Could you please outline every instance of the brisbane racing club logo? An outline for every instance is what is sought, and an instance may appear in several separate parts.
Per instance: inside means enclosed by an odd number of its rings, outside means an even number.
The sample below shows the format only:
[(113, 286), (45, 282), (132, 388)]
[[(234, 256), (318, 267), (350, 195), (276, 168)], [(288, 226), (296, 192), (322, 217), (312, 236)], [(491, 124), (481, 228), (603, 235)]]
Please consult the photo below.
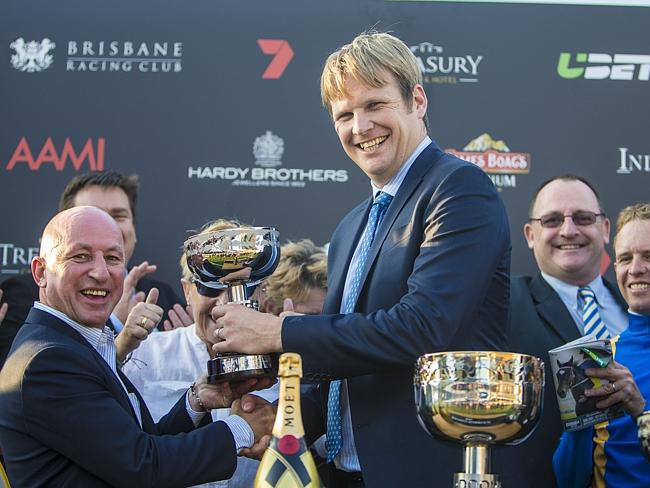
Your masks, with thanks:
[(577, 53), (574, 58), (570, 52), (562, 52), (559, 57), (557, 68), (558, 75), (562, 78), (567, 79), (605, 80), (624, 81), (631, 81), (635, 80), (646, 81), (650, 80), (650, 55), (628, 54), (582, 53)]
[(257, 42), (263, 53), (269, 55), (273, 55), (273, 57), (266, 69), (262, 75), (262, 79), (279, 79), (295, 55), (288, 41), (279, 39), (258, 39)]
[(49, 53), (57, 46), (50, 39), (46, 38), (39, 42), (34, 40), (27, 42), (21, 37), (11, 43), (9, 47), (16, 52), (11, 57), (11, 63), (14, 68), (23, 72), (40, 72), (49, 68), (53, 62), (53, 54)]
[(485, 133), (470, 141), (462, 150), (452, 149), (446, 149), (447, 152), (478, 166), (487, 173), (497, 188), (516, 188), (516, 174), (529, 174), (531, 163), (531, 157), (529, 153), (517, 152), (512, 151), (503, 140), (494, 140), (489, 134)]
[(443, 47), (434, 44), (430, 42), (424, 42), (410, 47), (416, 58), (423, 76), (423, 82), (426, 84), (442, 84), (475, 83), (479, 82), (478, 73), (479, 65), (483, 59), (483, 55), (449, 55), (443, 53)]

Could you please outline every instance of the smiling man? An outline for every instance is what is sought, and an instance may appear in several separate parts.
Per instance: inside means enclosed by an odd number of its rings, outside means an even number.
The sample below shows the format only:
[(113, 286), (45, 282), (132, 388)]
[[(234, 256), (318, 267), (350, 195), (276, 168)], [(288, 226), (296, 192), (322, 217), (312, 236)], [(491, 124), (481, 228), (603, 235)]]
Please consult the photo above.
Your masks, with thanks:
[(516, 448), (508, 447), (495, 449), (495, 460), (498, 465), (503, 464), (504, 485), (546, 488), (554, 486), (555, 480), (552, 471), (552, 455), (561, 434), (561, 423), (553, 386), (552, 375), (547, 351), (578, 338), (585, 333), (584, 312), (596, 310), (588, 324), (600, 321), (598, 332), (612, 336), (621, 332), (627, 325), (624, 302), (615, 286), (601, 277), (600, 266), (605, 253), (605, 245), (609, 243), (610, 223), (605, 214), (596, 191), (588, 181), (575, 175), (568, 174), (551, 178), (542, 184), (532, 198), (529, 211), (529, 219), (522, 229), (528, 245), (532, 251), (540, 271), (537, 275), (513, 277), (511, 281), (510, 332), (508, 350), (530, 354), (544, 359), (546, 366), (546, 388), (544, 400), (544, 414), (537, 429), (526, 442)]
[[(173, 407), (158, 423), (154, 422), (141, 396), (116, 366), (116, 353), (112, 330), (105, 325), (108, 317), (122, 295), (125, 255), (121, 232), (112, 217), (98, 208), (81, 206), (58, 213), (47, 225), (42, 236), (40, 254), (32, 262), (32, 274), (39, 287), (39, 297), (17, 335), (5, 366), (0, 373), (0, 438), (9, 478), (14, 486), (58, 486), (81, 487), (136, 486), (140, 487), (186, 486), (230, 477), (235, 469), (237, 453), (242, 449), (251, 447), (270, 431), (275, 415), (270, 405), (259, 405), (252, 414), (244, 412), (239, 401), (233, 399), (258, 382), (239, 385), (239, 393), (225, 386), (207, 385), (204, 378), (182, 388)], [(232, 405), (231, 415), (213, 423), (206, 409), (227, 407)], [(261, 400), (251, 396), (241, 400), (244, 404)], [(252, 454), (259, 454), (262, 446), (254, 446)]]
[(291, 350), (302, 354), (304, 376), (322, 383), (320, 405), (303, 409), (310, 438), (317, 438), (327, 430), (329, 469), (328, 487), (443, 486), (452, 484), (453, 473), (461, 470), (461, 448), (433, 439), (416, 421), (412, 387), (414, 362), (422, 353), (457, 350), (498, 350), (505, 346), (510, 255), (509, 227), (505, 208), (491, 180), (476, 166), (445, 153), (427, 136), (427, 101), (417, 60), (407, 45), (389, 33), (362, 34), (328, 57), (321, 78), (321, 95), (344, 150), (369, 180), (369, 195), (342, 220), (332, 236), (328, 254), (328, 289), (322, 315), (271, 315), (228, 305), (216, 306), (213, 313), (219, 327), (215, 350), (256, 353)]
[(618, 286), (629, 306), (629, 326), (620, 336), (612, 339), (615, 362), (614, 367), (585, 370), (588, 376), (608, 379), (608, 383), (598, 388), (585, 391), (586, 395), (600, 398), (597, 408), (605, 408), (620, 403), (627, 414), (578, 432), (564, 433), (553, 460), (559, 488), (568, 488), (592, 486), (596, 488), (644, 488), (650, 486), (650, 464), (646, 460), (639, 446), (636, 418), (643, 412), (650, 397), (650, 370), (648, 366), (648, 355), (650, 351), (650, 203), (641, 203), (626, 207), (620, 212), (617, 222), (617, 233), (614, 245), (616, 254), (615, 267)]

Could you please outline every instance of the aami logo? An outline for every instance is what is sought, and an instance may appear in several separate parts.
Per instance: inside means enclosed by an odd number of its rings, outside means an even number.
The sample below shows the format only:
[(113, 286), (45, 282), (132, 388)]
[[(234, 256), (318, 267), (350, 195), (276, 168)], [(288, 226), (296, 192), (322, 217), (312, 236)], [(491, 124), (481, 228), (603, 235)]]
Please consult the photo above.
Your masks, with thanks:
[(262, 79), (279, 79), (282, 75), (295, 54), (287, 40), (273, 39), (258, 39), (257, 42), (264, 54), (274, 55), (271, 61), (262, 75)]
[(69, 161), (75, 170), (79, 171), (85, 162), (88, 166), (89, 171), (104, 171), (105, 151), (105, 138), (99, 138), (95, 140), (88, 138), (80, 150), (76, 151), (70, 139), (66, 138), (59, 152), (50, 136), (41, 147), (35, 147), (38, 151), (38, 155), (34, 157), (35, 152), (30, 145), (26, 137), (22, 137), (6, 166), (7, 171), (13, 170), (16, 165), (27, 164), (31, 171), (38, 171), (43, 164), (52, 164), (57, 171), (63, 171)]
[(583, 78), (589, 80), (618, 80), (628, 81), (635, 80), (646, 81), (650, 80), (650, 55), (626, 54), (584, 53), (576, 53), (575, 58), (576, 65), (572, 65), (572, 54), (568, 52), (561, 52), (559, 57), (557, 69), (559, 76), (565, 79), (572, 79)]

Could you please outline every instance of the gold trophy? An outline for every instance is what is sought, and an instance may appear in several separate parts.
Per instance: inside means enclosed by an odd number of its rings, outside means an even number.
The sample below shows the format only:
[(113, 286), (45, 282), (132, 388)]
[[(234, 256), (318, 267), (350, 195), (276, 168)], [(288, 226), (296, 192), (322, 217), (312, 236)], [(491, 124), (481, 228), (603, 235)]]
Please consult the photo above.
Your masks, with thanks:
[[(249, 227), (228, 229), (192, 236), (185, 241), (184, 250), (186, 259), (199, 293), (211, 297), (217, 296), (225, 288), (228, 292), (228, 303), (238, 304), (259, 310), (259, 302), (250, 299), (251, 290), (274, 271), (277, 266), (280, 255), (279, 234), (276, 229), (268, 227)], [(277, 373), (277, 354), (248, 355), (236, 353), (223, 353), (208, 361), (208, 382), (239, 381), (253, 377), (275, 377)]]
[(453, 487), (458, 488), (480, 487), (485, 488), (501, 488), (501, 483), (498, 476), (490, 473), (489, 446), (493, 443), (515, 445), (524, 441), (532, 432), (540, 417), (544, 385), (544, 363), (539, 359), (529, 355), (501, 352), (464, 351), (460, 352), (446, 352), (423, 355), (416, 362), (414, 381), (415, 402), (420, 423), (431, 435), (442, 439), (460, 442), (464, 446), (463, 463), (463, 472), (454, 474)]
[(650, 461), (650, 410), (644, 412), (637, 418), (638, 434), (642, 450), (647, 460)]

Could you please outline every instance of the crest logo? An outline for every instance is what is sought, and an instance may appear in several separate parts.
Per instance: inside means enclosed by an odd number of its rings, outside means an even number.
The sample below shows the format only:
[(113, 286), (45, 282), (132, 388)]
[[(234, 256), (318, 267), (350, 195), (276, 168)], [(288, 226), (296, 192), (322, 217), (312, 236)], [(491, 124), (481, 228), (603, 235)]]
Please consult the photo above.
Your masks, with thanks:
[(267, 130), (265, 134), (256, 138), (253, 147), (253, 154), (256, 160), (255, 163), (260, 166), (272, 168), (281, 165), (282, 163), (281, 159), (284, 152), (284, 143), (283, 139)]
[(23, 72), (40, 72), (50, 67), (53, 61), (53, 54), (48, 53), (57, 46), (55, 43), (46, 38), (39, 42), (34, 40), (27, 42), (21, 37), (12, 42), (9, 47), (16, 52), (11, 57), (11, 63), (14, 68)]

